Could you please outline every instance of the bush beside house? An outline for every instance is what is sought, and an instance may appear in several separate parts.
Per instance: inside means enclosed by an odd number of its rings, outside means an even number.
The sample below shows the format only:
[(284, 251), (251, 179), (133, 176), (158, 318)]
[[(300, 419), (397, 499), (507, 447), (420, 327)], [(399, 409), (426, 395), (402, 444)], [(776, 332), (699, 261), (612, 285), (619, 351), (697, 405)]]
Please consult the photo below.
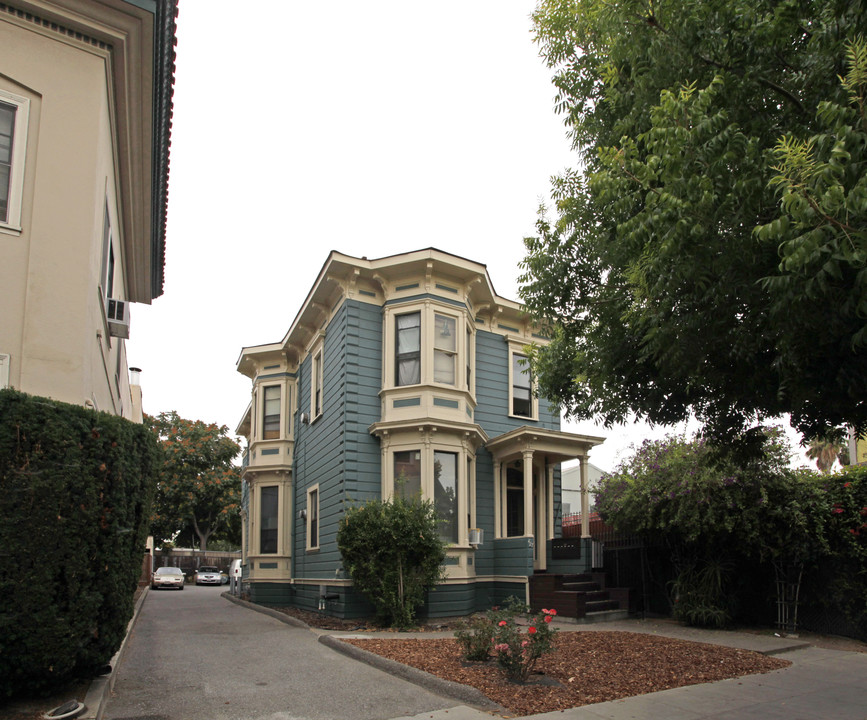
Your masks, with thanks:
[(139, 577), (155, 480), (157, 449), (153, 436), (146, 427), (109, 414), (4, 389), (0, 397), (0, 555), (0, 696), (48, 691), (74, 679), (91, 676), (108, 662), (120, 645), (133, 612), (133, 597)]

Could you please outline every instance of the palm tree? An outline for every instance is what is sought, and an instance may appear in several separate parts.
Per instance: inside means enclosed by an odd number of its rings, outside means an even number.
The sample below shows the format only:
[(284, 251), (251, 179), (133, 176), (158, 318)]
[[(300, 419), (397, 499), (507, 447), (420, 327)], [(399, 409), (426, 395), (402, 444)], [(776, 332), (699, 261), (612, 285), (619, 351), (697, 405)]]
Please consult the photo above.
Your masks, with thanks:
[(845, 438), (842, 429), (835, 429), (826, 435), (814, 437), (810, 439), (806, 454), (809, 459), (814, 460), (820, 472), (828, 473), (841, 453), (846, 448)]

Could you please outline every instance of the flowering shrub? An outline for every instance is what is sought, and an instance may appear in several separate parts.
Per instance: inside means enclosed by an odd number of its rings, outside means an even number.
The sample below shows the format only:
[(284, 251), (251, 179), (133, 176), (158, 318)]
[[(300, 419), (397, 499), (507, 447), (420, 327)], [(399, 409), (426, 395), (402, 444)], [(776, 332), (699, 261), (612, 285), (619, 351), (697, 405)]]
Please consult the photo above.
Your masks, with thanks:
[(454, 634), (456, 640), (462, 649), (464, 658), (469, 661), (485, 661), (489, 659), (495, 631), (494, 621), (486, 615), (477, 615), (467, 619), (463, 619), (459, 622), (458, 627)]
[(552, 642), (556, 629), (550, 627), (551, 620), (556, 614), (556, 609), (543, 609), (541, 613), (530, 617), (526, 612), (526, 607), (514, 602), (504, 610), (493, 614), (496, 623), (494, 627), (493, 648), (499, 665), (505, 672), (509, 680), (524, 683), (538, 660), (543, 654), (552, 650)]

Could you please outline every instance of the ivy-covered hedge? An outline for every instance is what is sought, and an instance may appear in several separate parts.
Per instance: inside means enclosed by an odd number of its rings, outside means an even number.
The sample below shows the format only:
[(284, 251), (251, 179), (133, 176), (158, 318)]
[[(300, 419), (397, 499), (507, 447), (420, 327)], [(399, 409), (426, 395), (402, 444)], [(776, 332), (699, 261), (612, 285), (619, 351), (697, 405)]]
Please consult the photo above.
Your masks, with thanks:
[(157, 446), (149, 429), (116, 416), (4, 389), (0, 393), (0, 697), (48, 691), (70, 681), (92, 675), (109, 661), (120, 645), (133, 610), (133, 598), (141, 568), (156, 474)]

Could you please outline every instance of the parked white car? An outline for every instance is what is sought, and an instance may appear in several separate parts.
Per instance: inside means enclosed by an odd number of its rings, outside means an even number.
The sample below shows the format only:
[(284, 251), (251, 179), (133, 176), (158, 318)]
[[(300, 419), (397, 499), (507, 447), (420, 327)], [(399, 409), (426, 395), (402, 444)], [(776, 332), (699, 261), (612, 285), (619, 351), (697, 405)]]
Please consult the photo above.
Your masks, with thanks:
[(153, 590), (163, 587), (176, 588), (180, 590), (184, 590), (185, 577), (182, 570), (176, 567), (160, 567), (153, 573), (151, 586)]

